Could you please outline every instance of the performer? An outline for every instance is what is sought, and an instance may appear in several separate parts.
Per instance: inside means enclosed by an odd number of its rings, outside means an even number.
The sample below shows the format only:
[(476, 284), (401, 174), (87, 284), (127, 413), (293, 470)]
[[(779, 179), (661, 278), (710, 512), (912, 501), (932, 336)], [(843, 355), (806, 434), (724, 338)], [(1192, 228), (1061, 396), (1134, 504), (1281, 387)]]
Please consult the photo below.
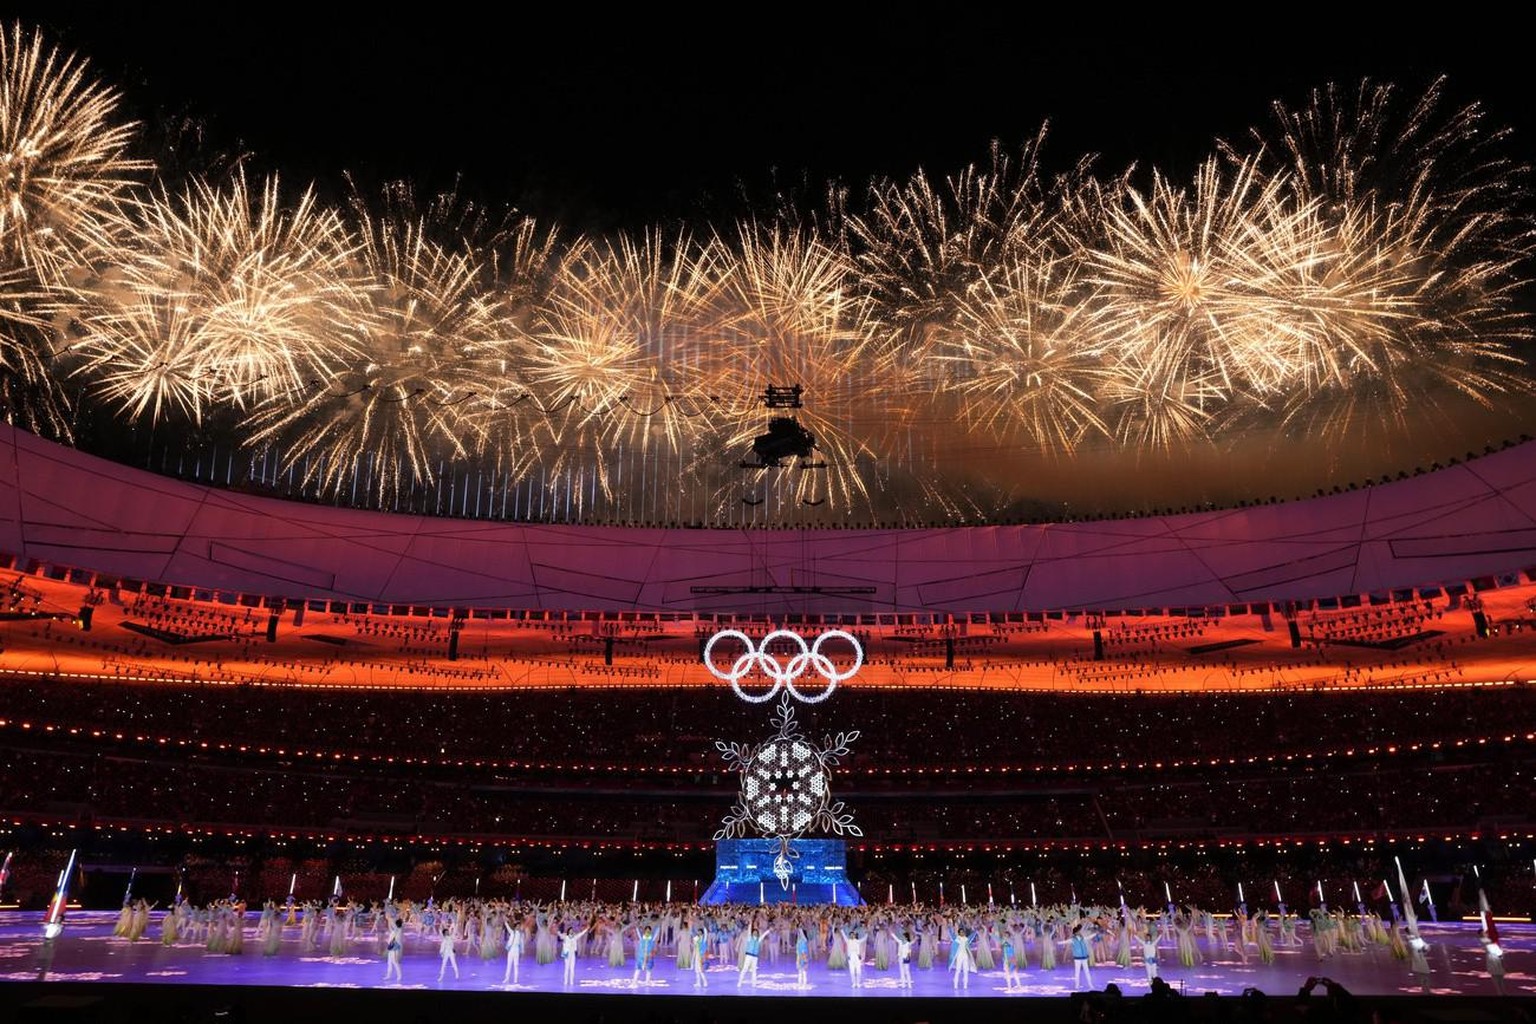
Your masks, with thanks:
[(479, 923), (479, 953), (482, 960), (493, 960), (501, 953), (500, 944), (503, 934), (499, 911), (493, 906), (483, 907)]
[(1005, 980), (1005, 991), (1012, 992), (1020, 989), (1015, 969), (1015, 952), (1012, 932), (1003, 931), (1001, 935), (1001, 955), (1003, 972)]
[(1234, 912), (1234, 918), (1237, 923), (1237, 938), (1234, 949), (1240, 961), (1246, 965), (1249, 961), (1247, 949), (1251, 942), (1256, 944), (1253, 934), (1254, 921), (1248, 917), (1244, 906), (1240, 905)]
[(230, 924), (225, 949), (225, 954), (236, 955), (243, 953), (244, 931), (244, 923), (246, 911), (246, 905), (243, 900), (236, 900), (227, 910)]
[(1256, 916), (1254, 923), (1254, 933), (1261, 962), (1266, 965), (1272, 965), (1275, 961), (1275, 954), (1273, 944), (1269, 932), (1267, 911), (1261, 909)]
[(179, 907), (173, 906), (166, 913), (162, 919), (161, 926), (161, 940), (164, 947), (172, 947), (176, 945), (178, 940), (178, 915)]
[(743, 943), (737, 985), (738, 989), (749, 973), (755, 988), (758, 982), (758, 963), (761, 944), (771, 932), (758, 932), (755, 918), (748, 923)]
[(510, 913), (509, 918), (504, 924), (506, 935), (506, 967), (502, 984), (519, 984), (520, 961), (524, 946), (525, 934), (521, 925), (513, 925)]
[(693, 946), (693, 958), (694, 988), (707, 988), (706, 962), (708, 957), (708, 935), (704, 926), (700, 925), (695, 930), (691, 938)]
[(331, 957), (340, 957), (345, 955), (347, 951), (347, 932), (349, 916), (344, 909), (333, 903), (332, 911), (329, 917), (331, 924), (331, 934), (329, 948)]
[(967, 927), (959, 926), (951, 931), (951, 969), (953, 973), (952, 987), (968, 989), (970, 976), (974, 969), (974, 961), (970, 952), (971, 934)]
[(396, 918), (390, 926), (385, 947), (386, 963), (386, 973), (384, 977), (385, 982), (389, 981), (392, 975), (397, 982), (404, 983), (401, 968), (403, 945), (404, 919)]
[(690, 915), (685, 922), (680, 915), (671, 918), (672, 934), (677, 937), (676, 946), (676, 965), (679, 970), (691, 970), (694, 950), (694, 934), (697, 928), (697, 920)]
[(1086, 981), (1086, 989), (1092, 990), (1093, 986), (1090, 963), (1090, 937), (1084, 934), (1082, 922), (1073, 926), (1070, 943), (1074, 966), (1074, 989), (1081, 990), (1085, 987), (1082, 982)]
[(1310, 912), (1311, 926), (1314, 950), (1318, 963), (1328, 959), (1332, 952), (1331, 945), (1332, 923), (1325, 913), (1318, 908), (1312, 908)]
[(535, 951), (536, 963), (541, 965), (553, 962), (557, 957), (557, 940), (555, 934), (555, 923), (551, 915), (544, 913), (539, 913), (536, 918), (536, 938)]
[(438, 981), (441, 982), (448, 967), (452, 966), (456, 981), (459, 977), (455, 946), (456, 937), (452, 924), (446, 924), (442, 927), (439, 945), (440, 961), (440, 969)]
[(205, 951), (212, 953), (224, 953), (226, 948), (226, 924), (225, 917), (219, 904), (213, 902), (207, 909), (207, 916), (209, 925), (205, 945)]
[(645, 983), (649, 986), (652, 980), (652, 965), (656, 942), (651, 925), (647, 924), (642, 930), (637, 931), (636, 938), (636, 952), (635, 967), (631, 982), (631, 988), (638, 987), (640, 976), (643, 971), (645, 978)]
[(608, 936), (608, 962), (610, 967), (622, 968), (626, 963), (624, 937), (626, 927), (620, 918), (616, 914), (613, 919), (604, 918), (599, 924), (600, 931), (598, 938), (600, 943), (602, 932), (606, 932)]
[(1186, 968), (1194, 966), (1201, 962), (1199, 951), (1194, 938), (1192, 918), (1179, 911), (1173, 917), (1173, 925), (1177, 940), (1177, 950), (1180, 964)]
[(301, 931), (301, 948), (307, 951), (315, 949), (318, 945), (320, 916), (318, 908), (314, 903), (305, 902)]
[(1282, 906), (1280, 913), (1280, 934), (1281, 938), (1280, 945), (1287, 947), (1300, 947), (1305, 945), (1297, 933), (1298, 915), (1286, 912)]
[(149, 913), (153, 906), (147, 901), (140, 898), (134, 907), (127, 937), (131, 941), (137, 942), (148, 929)]
[(560, 956), (564, 964), (563, 973), (563, 983), (567, 988), (574, 984), (576, 958), (580, 940), (590, 929), (590, 925), (576, 932), (566, 932), (562, 923), (561, 930), (556, 934), (559, 941)]
[(874, 960), (875, 969), (882, 972), (887, 971), (890, 965), (890, 953), (894, 938), (891, 925), (877, 919), (870, 941)]
[(995, 966), (992, 951), (992, 928), (989, 920), (984, 917), (981, 926), (973, 930), (971, 948), (974, 966), (976, 971), (991, 971)]
[(1133, 922), (1126, 908), (1122, 906), (1119, 911), (1117, 922), (1111, 925), (1116, 939), (1116, 950), (1114, 958), (1116, 965), (1124, 970), (1130, 968), (1133, 960), (1133, 949), (1132, 942), (1135, 929)]
[(847, 950), (847, 962), (852, 988), (862, 988), (862, 971), (866, 936), (861, 926), (855, 926), (851, 933), (846, 930), (840, 930)]
[(899, 971), (898, 986), (904, 988), (912, 988), (911, 961), (913, 938), (910, 932), (904, 928), (895, 934), (896, 953)]
[(1156, 929), (1148, 922), (1144, 927), (1141, 939), (1141, 944), (1147, 980), (1149, 984), (1158, 977), (1158, 938)]
[[(795, 943), (795, 952), (797, 975), (797, 986), (802, 989), (809, 988), (807, 971), (810, 957), (809, 946), (809, 939), (806, 930), (802, 927), (797, 930), (797, 935)], [(906, 970), (905, 963), (902, 970)]]
[(925, 927), (925, 923), (920, 916), (914, 922), (914, 929), (918, 935), (918, 965), (921, 970), (930, 970), (936, 957), (940, 933), (937, 921), (928, 922)]

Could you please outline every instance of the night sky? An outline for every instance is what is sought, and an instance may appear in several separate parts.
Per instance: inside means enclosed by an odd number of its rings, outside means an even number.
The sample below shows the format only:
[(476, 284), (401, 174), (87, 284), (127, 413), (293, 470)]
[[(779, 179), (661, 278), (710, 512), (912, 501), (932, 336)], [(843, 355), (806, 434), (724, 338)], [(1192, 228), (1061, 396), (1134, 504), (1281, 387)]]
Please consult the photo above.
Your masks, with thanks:
[(1271, 99), (1300, 103), (1314, 86), (1372, 76), (1418, 91), (1438, 74), (1448, 74), (1453, 99), (1482, 101), (1495, 122), (1516, 127), (1518, 156), (1534, 151), (1520, 31), (1471, 17), (1455, 26), (1342, 21), (1318, 10), (1303, 21), (1262, 24), (1267, 9), (1233, 10), (1233, 28), (1200, 21), (1200, 9), (1148, 8), (1143, 24), (1085, 4), (1043, 23), (1027, 12), (1008, 19), (962, 6), (933, 5), (924, 12), (858, 17), (776, 5), (718, 8), (716, 14), (687, 18), (657, 8), (616, 18), (583, 5), (506, 8), (497, 15), (454, 4), (418, 5), (409, 15), (331, 14), (327, 6), (54, 3), (0, 7), (91, 58), (101, 76), (121, 87), (133, 115), (154, 128), (195, 124), (202, 155), (249, 153), (256, 166), (340, 195), (345, 171), (367, 184), (404, 177), (431, 191), (462, 181), (463, 192), (587, 228), (637, 227), (680, 217), (699, 222), (740, 213), (742, 195), (761, 206), (778, 186), (819, 194), (828, 178), (861, 187), (872, 175), (951, 171), (985, 158), (991, 138), (1014, 148), (1050, 119), (1047, 165), (1065, 167), (1083, 153), (1101, 153), (1097, 167), (1110, 173), (1133, 161), (1185, 174), (1219, 136), (1237, 137), (1266, 120)]

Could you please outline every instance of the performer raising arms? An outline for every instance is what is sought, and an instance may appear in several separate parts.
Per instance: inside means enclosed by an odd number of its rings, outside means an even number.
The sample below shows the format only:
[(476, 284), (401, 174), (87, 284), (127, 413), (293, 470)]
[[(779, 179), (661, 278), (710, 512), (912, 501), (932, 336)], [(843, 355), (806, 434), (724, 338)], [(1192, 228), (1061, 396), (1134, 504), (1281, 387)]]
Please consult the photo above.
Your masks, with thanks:
[(444, 924), (441, 930), (439, 945), (440, 962), (439, 983), (443, 980), (446, 971), (451, 964), (455, 979), (460, 978), (455, 949), (456, 937), (454, 927), (450, 924)]
[(962, 925), (954, 928), (951, 933), (951, 969), (953, 973), (952, 987), (968, 989), (970, 976), (976, 967), (971, 952), (972, 933), (968, 927)]
[(756, 918), (748, 923), (742, 947), (741, 963), (738, 974), (738, 988), (750, 973), (755, 988), (758, 981), (758, 963), (761, 946), (772, 931), (758, 932)]
[(631, 982), (631, 988), (638, 987), (640, 976), (643, 971), (645, 983), (649, 986), (652, 980), (652, 970), (656, 941), (651, 925), (647, 924), (641, 929), (631, 929), (636, 931), (635, 958), (635, 967)]
[(862, 972), (866, 935), (861, 925), (855, 925), (851, 933), (846, 930), (840, 930), (847, 952), (847, 962), (852, 988), (862, 988)]
[(706, 929), (702, 924), (696, 927), (690, 939), (693, 945), (693, 952), (692, 963), (695, 988), (707, 988), (706, 962), (708, 957), (708, 951), (709, 941)]
[(1146, 976), (1149, 985), (1158, 975), (1158, 932), (1151, 922), (1144, 923), (1141, 939), (1141, 944)]
[(913, 942), (913, 936), (903, 927), (894, 936), (899, 973), (898, 986), (904, 988), (912, 988), (911, 961)]
[(560, 955), (563, 962), (563, 984), (567, 987), (574, 985), (575, 971), (575, 962), (580, 939), (590, 931), (591, 926), (590, 921), (587, 926), (576, 932), (566, 931), (563, 923), (557, 935), (559, 941)]
[(506, 967), (502, 984), (519, 984), (520, 961), (525, 941), (525, 934), (521, 922), (514, 924), (511, 914), (504, 923), (506, 935)]

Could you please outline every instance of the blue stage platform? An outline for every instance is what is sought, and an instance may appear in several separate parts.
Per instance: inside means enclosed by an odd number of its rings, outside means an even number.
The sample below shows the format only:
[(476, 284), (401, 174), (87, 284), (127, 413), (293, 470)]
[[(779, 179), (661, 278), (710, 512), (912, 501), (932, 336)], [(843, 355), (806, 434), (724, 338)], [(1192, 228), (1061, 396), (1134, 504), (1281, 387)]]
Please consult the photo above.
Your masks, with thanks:
[(773, 904), (778, 903), (859, 905), (863, 902), (857, 890), (846, 878), (846, 843), (836, 839), (801, 839), (790, 842), (788, 886), (775, 874), (775, 863), (780, 851), (780, 841), (775, 839), (731, 839), (718, 841), (716, 877), (699, 902), (706, 905), (727, 903), (750, 904)]

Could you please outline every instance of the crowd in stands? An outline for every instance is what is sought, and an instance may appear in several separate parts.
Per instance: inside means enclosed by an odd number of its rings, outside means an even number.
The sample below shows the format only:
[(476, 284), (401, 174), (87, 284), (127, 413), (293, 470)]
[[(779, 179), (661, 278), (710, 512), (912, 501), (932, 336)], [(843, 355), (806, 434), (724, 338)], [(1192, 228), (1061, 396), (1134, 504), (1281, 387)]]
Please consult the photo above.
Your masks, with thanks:
[[(397, 692), (10, 682), (0, 685), (0, 812), (58, 817), (432, 835), (704, 841), (735, 798), (736, 778), (712, 749), (717, 737), (752, 744), (769, 733), (763, 712), (718, 689), (633, 691)], [(1434, 691), (1266, 692), (1262, 694), (1088, 695), (846, 688), (831, 702), (798, 710), (809, 736), (856, 727), (861, 731), (832, 785), (868, 834), (884, 842), (1083, 840), (1147, 841), (1193, 835), (1373, 834), (1420, 829), (1474, 831), (1488, 823), (1531, 823), (1530, 794), (1536, 787), (1536, 688), (1514, 685)]]
[[(1293, 648), (1279, 610), (1233, 612), (1142, 616), (1142, 610), (1111, 613), (990, 613), (953, 616), (904, 614), (757, 616), (423, 608), (325, 602), (256, 604), (249, 597), (134, 583), (91, 588), (79, 601), (96, 608), (97, 628), (83, 632), (68, 611), (14, 623), (8, 636), (42, 657), (87, 658), (92, 670), (114, 679), (263, 684), (323, 682), (332, 685), (452, 688), (517, 685), (708, 685), (698, 650), (713, 630), (730, 627), (757, 639), (778, 628), (840, 628), (852, 632), (865, 647), (865, 681), (932, 686), (1074, 687), (1122, 691), (1201, 687), (1214, 675), (1241, 688), (1440, 685), (1465, 680), (1480, 637), (1470, 613), (1477, 597), (1398, 597), (1389, 602), (1286, 610), (1300, 632)], [(54, 603), (73, 610), (77, 598), (53, 596)]]
[[(285, 827), (377, 834), (704, 842), (737, 796), (734, 775), (670, 781), (533, 772), (503, 774), (488, 769), (258, 761), (0, 745), (0, 813), (66, 821), (143, 822), (281, 831)], [(1166, 777), (1155, 773), (1110, 773), (1070, 780), (1057, 776), (1018, 779), (935, 778), (897, 788), (855, 777), (833, 783), (835, 797), (848, 803), (864, 833), (880, 843), (1098, 841), (1146, 842), (1179, 837), (1283, 836), (1301, 834), (1369, 835), (1431, 829), (1472, 833), (1491, 821), (1531, 825), (1530, 793), (1536, 790), (1536, 750), (1513, 753), (1500, 746), (1448, 760), (1430, 756), (1365, 758), (1301, 768), (1265, 764)]]
[[(596, 690), (581, 688), (447, 692), (112, 684), (0, 678), (0, 737), (20, 725), (149, 738), (386, 758), (535, 765), (611, 764), (713, 771), (720, 763), (712, 745), (718, 738), (752, 743), (768, 731), (766, 709), (741, 702), (725, 687)], [(1536, 733), (1536, 686), (1503, 685), (1434, 690), (1107, 695), (1038, 694), (987, 690), (908, 690), (847, 686), (821, 705), (797, 705), (797, 721), (809, 736), (857, 728), (861, 734), (841, 769), (856, 774), (915, 767), (1064, 769), (1236, 761), (1439, 743)]]

